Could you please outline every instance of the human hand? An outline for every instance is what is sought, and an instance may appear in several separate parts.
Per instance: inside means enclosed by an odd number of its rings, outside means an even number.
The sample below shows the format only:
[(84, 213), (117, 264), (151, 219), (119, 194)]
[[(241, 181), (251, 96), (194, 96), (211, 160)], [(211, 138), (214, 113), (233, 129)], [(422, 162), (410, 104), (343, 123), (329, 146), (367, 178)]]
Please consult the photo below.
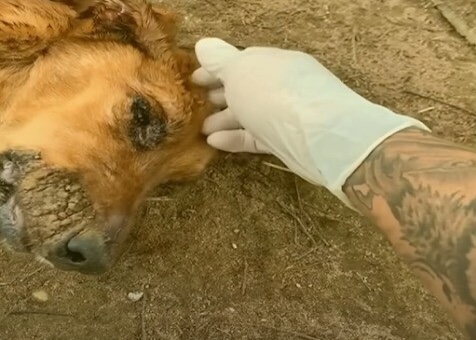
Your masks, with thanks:
[(354, 92), (310, 55), (301, 52), (262, 47), (253, 47), (240, 51), (233, 46), (217, 38), (206, 38), (199, 41), (196, 46), (197, 57), (202, 67), (193, 73), (193, 79), (197, 84), (210, 87), (210, 98), (220, 111), (208, 117), (203, 126), (203, 132), (208, 136), (207, 141), (212, 147), (229, 152), (271, 153), (277, 157), (295, 173), (311, 183), (325, 187), (351, 208), (355, 210), (342, 190), (345, 181), (376, 147), (385, 139), (398, 131), (412, 126), (428, 130), (424, 124), (413, 118), (395, 113), (388, 109), (370, 102)]

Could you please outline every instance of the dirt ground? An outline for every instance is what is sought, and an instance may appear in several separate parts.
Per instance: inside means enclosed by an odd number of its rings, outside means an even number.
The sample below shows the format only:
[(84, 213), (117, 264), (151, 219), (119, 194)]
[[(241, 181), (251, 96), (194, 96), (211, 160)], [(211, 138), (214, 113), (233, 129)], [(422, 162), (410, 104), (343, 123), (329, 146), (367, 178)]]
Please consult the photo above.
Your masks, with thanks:
[[(292, 175), (265, 165), (263, 161), (279, 164), (274, 158), (223, 155), (198, 182), (159, 188), (144, 206), (130, 248), (116, 268), (106, 276), (92, 277), (60, 272), (0, 250), (0, 340), (135, 340), (208, 340), (255, 339), (272, 340), (429, 339), (462, 339), (449, 318), (413, 277), (378, 232), (322, 189), (315, 188)], [(184, 14), (181, 41), (190, 47), (199, 38), (206, 35), (218, 36), (238, 45), (269, 45), (299, 49), (313, 54), (355, 90), (373, 100), (423, 120), (439, 135), (476, 147), (476, 53), (427, 1), (409, 0), (202, 0), (168, 0), (169, 4)], [(50, 296), (46, 303), (34, 302), (32, 292), (44, 289)], [(128, 300), (129, 292), (145, 292), (144, 298), (136, 302)]]

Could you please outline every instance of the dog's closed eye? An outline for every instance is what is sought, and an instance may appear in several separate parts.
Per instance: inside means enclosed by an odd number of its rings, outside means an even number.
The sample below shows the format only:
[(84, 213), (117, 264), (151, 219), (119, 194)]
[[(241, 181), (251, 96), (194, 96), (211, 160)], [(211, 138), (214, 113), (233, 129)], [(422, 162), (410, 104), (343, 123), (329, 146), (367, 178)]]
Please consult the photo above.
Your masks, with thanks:
[(145, 98), (139, 97), (135, 97), (132, 103), (131, 110), (133, 117), (133, 123), (137, 126), (146, 126), (150, 124), (151, 119), (150, 114), (151, 116), (151, 108), (149, 102), (144, 99)]
[(154, 105), (154, 107), (143, 97), (138, 96), (133, 98), (130, 108), (131, 116), (130, 127), (129, 132), (131, 140), (135, 148), (139, 150), (149, 150), (157, 147), (166, 136), (167, 134), (167, 125), (164, 116), (163, 110), (160, 106)]

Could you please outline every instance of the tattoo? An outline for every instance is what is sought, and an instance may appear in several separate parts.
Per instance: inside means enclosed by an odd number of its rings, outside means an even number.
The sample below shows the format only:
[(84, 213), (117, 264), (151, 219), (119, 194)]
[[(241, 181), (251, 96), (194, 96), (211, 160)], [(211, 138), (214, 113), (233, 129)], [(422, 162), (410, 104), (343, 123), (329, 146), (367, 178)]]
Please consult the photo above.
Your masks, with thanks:
[(408, 129), (392, 136), (375, 149), (344, 185), (344, 190), (353, 204), (375, 223), (387, 236), (397, 252), (405, 259), (413, 271), (420, 276), (441, 302), (451, 310), (460, 325), (472, 339), (476, 339), (476, 151), (435, 137), (426, 131), (415, 129)]

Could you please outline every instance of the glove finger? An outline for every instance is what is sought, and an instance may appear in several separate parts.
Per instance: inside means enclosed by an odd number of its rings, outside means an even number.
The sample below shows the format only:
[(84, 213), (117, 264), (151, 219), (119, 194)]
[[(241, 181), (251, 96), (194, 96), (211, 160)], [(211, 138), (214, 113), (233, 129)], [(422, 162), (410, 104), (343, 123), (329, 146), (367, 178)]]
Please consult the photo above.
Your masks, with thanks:
[(267, 148), (263, 144), (258, 141), (248, 132), (246, 130), (240, 129), (241, 130), (219, 131), (214, 133), (210, 135), (207, 139), (207, 143), (211, 146), (217, 149), (228, 152), (235, 153), (241, 152), (254, 153), (270, 153)]
[(202, 67), (194, 71), (191, 77), (192, 81), (193, 82), (198, 85), (206, 87), (215, 88), (222, 86), (222, 84), (219, 79), (214, 76), (207, 71), (207, 70)]
[(225, 92), (223, 87), (215, 89), (209, 91), (208, 96), (209, 101), (217, 108), (219, 109), (223, 109), (227, 107), (227, 105), (225, 97)]
[(205, 135), (209, 135), (216, 132), (226, 130), (233, 130), (242, 128), (241, 124), (237, 121), (232, 113), (228, 108), (224, 110), (219, 112), (211, 115), (205, 119), (202, 129), (202, 131)]
[(203, 38), (196, 43), (195, 50), (198, 60), (202, 67), (210, 73), (210, 74), (223, 81), (223, 71), (229, 61), (237, 57), (240, 52), (236, 47), (218, 38)]

